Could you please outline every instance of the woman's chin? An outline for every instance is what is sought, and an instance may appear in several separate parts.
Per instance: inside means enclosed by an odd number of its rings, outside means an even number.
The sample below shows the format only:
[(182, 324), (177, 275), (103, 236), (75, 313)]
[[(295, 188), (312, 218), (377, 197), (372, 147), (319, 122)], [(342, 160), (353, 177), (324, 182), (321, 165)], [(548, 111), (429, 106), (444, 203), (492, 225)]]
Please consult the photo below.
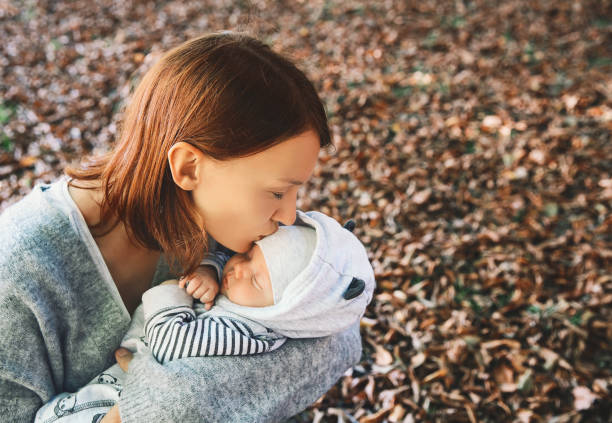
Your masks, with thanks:
[(242, 244), (239, 244), (239, 248), (233, 248), (229, 246), (225, 246), (231, 249), (233, 251), (237, 253), (245, 253), (250, 250), (253, 245), (255, 241), (253, 240), (254, 241), (249, 241)]

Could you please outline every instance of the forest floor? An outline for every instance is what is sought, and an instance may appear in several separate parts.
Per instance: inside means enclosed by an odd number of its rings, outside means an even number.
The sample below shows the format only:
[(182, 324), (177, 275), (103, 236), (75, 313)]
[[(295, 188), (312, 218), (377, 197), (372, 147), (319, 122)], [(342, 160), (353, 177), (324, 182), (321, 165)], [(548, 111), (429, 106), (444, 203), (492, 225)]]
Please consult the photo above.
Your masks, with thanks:
[(356, 232), (369, 251), (379, 286), (362, 322), (363, 360), (295, 421), (337, 422), (609, 422), (612, 384), (612, 235), (612, 51), (612, 6), (610, 1), (455, 0), (307, 1), (64, 1), (0, 0), (0, 210), (7, 207), (40, 183), (57, 179), (65, 165), (92, 153), (106, 151), (115, 137), (121, 110), (131, 89), (161, 52), (191, 37), (222, 29), (246, 29), (295, 61), (314, 82), (326, 104), (335, 150), (323, 152), (314, 176), (301, 193), (300, 208), (324, 211), (342, 222), (352, 217), (358, 224)]

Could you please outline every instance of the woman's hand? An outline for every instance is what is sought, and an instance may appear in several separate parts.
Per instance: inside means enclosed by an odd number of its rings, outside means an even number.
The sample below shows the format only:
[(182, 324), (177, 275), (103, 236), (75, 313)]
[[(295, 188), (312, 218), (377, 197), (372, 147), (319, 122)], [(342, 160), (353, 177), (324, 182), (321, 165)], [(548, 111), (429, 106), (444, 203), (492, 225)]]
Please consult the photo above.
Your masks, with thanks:
[(130, 363), (133, 358), (133, 356), (132, 352), (124, 348), (118, 348), (115, 352), (115, 357), (117, 362), (121, 369), (125, 372), (127, 372), (129, 363)]
[(114, 405), (101, 420), (100, 423), (121, 423), (121, 420), (118, 405)]
[[(116, 360), (120, 367), (124, 372), (127, 372), (129, 363), (133, 358), (133, 354), (128, 350), (124, 348), (120, 348), (115, 351)], [(118, 404), (116, 404), (110, 409), (100, 423), (121, 423), (121, 421)]]

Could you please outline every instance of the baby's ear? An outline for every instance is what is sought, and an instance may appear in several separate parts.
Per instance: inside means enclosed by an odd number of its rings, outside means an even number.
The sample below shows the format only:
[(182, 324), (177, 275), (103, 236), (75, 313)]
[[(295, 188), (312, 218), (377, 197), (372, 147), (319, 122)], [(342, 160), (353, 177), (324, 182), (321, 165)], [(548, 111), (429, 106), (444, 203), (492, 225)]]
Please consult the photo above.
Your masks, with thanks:
[(351, 232), (353, 232), (356, 226), (356, 224), (354, 220), (350, 219), (344, 224), (344, 228), (350, 231)]

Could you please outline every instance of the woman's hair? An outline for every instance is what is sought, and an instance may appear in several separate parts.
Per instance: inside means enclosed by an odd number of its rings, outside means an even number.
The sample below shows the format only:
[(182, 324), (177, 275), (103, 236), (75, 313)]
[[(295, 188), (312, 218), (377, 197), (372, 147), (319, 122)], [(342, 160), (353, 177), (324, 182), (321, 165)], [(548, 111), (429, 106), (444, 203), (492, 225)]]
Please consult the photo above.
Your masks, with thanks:
[(110, 231), (119, 221), (123, 222), (131, 239), (146, 247), (163, 251), (171, 264), (179, 264), (185, 273), (194, 270), (207, 248), (206, 233), (198, 224), (197, 212), (190, 193), (181, 189), (173, 182), (167, 158), (170, 147), (179, 142), (187, 142), (214, 159), (225, 160), (256, 154), (303, 132), (310, 129), (318, 134), (322, 148), (331, 144), (328, 124), (323, 105), (311, 82), (292, 62), (271, 50), (267, 45), (245, 34), (228, 32), (220, 32), (192, 39), (167, 52), (144, 76), (126, 108), (118, 141), (113, 150), (105, 155), (91, 158), (77, 167), (65, 170), (76, 186), (81, 181), (96, 181), (101, 183), (103, 194), (101, 222), (91, 228), (94, 236), (100, 236)]

